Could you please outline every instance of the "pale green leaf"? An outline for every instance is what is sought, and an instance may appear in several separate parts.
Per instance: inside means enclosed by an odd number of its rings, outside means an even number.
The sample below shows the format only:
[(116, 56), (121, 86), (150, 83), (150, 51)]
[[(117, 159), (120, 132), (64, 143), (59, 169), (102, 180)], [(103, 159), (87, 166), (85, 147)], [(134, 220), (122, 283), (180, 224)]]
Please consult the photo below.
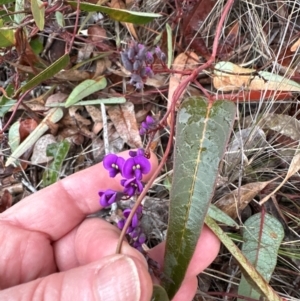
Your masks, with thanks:
[(277, 293), (271, 288), (263, 277), (257, 271), (250, 263), (241, 251), (236, 245), (223, 231), (211, 217), (206, 216), (205, 223), (214, 233), (220, 240), (229, 251), (236, 260), (245, 275), (247, 275), (248, 279), (253, 279), (253, 284), (266, 298), (266, 300), (278, 301), (282, 301), (281, 297), (279, 297)]
[(228, 226), (233, 227), (239, 228), (239, 225), (228, 215), (217, 207), (215, 205), (211, 204), (208, 211), (208, 215), (215, 220), (223, 224)]
[[(162, 15), (153, 13), (137, 12), (120, 9), (110, 8), (108, 7), (95, 4), (85, 3), (81, 2), (80, 5), (80, 10), (88, 12), (100, 12), (105, 13), (115, 20), (121, 22), (131, 23), (140, 25), (145, 24), (151, 21), (156, 18), (161, 17), (161, 16)], [(68, 1), (69, 4), (75, 8), (76, 6), (77, 8), (77, 2), (75, 1)]]
[(20, 125), (20, 121), (17, 121), (11, 125), (9, 129), (8, 136), (8, 142), (10, 146), (12, 152), (19, 146), (20, 142), (20, 135), (19, 131)]
[(82, 82), (74, 89), (73, 90), (66, 101), (65, 106), (65, 107), (69, 107), (74, 104), (93, 93), (103, 89), (107, 86), (107, 81), (105, 77), (101, 77), (100, 79), (96, 80), (89, 79)]
[(38, 28), (41, 32), (44, 28), (45, 22), (45, 6), (44, 6), (42, 1), (40, 0), (31, 0), (31, 8), (33, 16), (33, 17)]
[[(274, 217), (268, 214), (263, 214), (259, 213), (252, 216), (244, 223), (243, 234), (243, 238), (244, 242), (242, 247), (242, 251), (247, 259), (260, 274), (266, 282), (269, 282), (276, 265), (279, 247), (284, 237), (284, 230), (282, 224)], [(261, 292), (257, 290), (252, 284), (255, 279), (249, 279), (249, 277), (242, 276), (242, 278), (238, 290), (238, 294), (255, 300), (260, 300), (261, 296)], [(238, 301), (242, 301), (242, 299), (238, 299)]]
[[(22, 21), (25, 17), (25, 12), (24, 14), (25, 6), (25, 0), (15, 0), (15, 9), (14, 20), (16, 24), (21, 24)], [(20, 11), (21, 11), (23, 12), (21, 13), (16, 13)]]

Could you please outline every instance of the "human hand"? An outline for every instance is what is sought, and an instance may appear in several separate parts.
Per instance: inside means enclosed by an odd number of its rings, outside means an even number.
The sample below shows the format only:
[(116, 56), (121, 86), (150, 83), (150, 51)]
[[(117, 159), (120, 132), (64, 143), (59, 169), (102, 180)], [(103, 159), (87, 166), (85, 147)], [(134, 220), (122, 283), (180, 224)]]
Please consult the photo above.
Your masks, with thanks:
[[(106, 189), (123, 190), (118, 181), (120, 177), (110, 178), (101, 163), (75, 174), (28, 197), (4, 212), (0, 216), (0, 300), (20, 300), (27, 301), (44, 300), (57, 301), (108, 300), (150, 301), (152, 292), (152, 284), (145, 259), (139, 252), (124, 242), (121, 255), (114, 255), (120, 232), (116, 227), (98, 218), (86, 218), (86, 216), (100, 209), (97, 194), (97, 190)], [(219, 252), (219, 240), (205, 226), (198, 243), (197, 248), (180, 291), (176, 295), (173, 300), (192, 300), (197, 287), (196, 275), (208, 266)], [(163, 265), (164, 244), (160, 244), (149, 252), (150, 256)], [(145, 182), (150, 178), (157, 166), (157, 158), (152, 154), (151, 159), (152, 171), (144, 177)], [(128, 152), (123, 152), (121, 156), (128, 157)]]

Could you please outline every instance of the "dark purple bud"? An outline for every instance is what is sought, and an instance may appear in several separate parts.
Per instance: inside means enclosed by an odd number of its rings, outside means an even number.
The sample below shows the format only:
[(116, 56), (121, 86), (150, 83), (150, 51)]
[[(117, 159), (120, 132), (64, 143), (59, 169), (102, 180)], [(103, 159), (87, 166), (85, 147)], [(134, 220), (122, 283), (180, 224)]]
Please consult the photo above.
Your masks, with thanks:
[(161, 50), (159, 46), (158, 45), (155, 49), (155, 52), (157, 56), (161, 61), (165, 62), (166, 60), (166, 56)]
[(142, 80), (141, 76), (137, 74), (133, 74), (132, 73), (131, 78), (129, 83), (133, 85), (134, 85), (138, 82), (144, 83), (142, 81)]
[(137, 180), (141, 180), (143, 174), (146, 174), (150, 172), (151, 167), (150, 163), (148, 159), (141, 155), (132, 158), (128, 158), (125, 162), (123, 166), (122, 173), (123, 176), (128, 179), (131, 179), (135, 177)]
[(154, 60), (153, 55), (152, 53), (148, 51), (145, 56), (145, 60), (147, 64), (153, 64)]
[(153, 117), (149, 115), (148, 114), (145, 120), (146, 122), (149, 126), (155, 124), (155, 121)]
[(125, 52), (121, 52), (121, 57), (122, 63), (125, 68), (126, 69), (131, 72), (133, 71), (133, 65), (131, 61), (130, 63), (130, 61), (127, 54)]
[(144, 156), (145, 154), (145, 153), (144, 149), (140, 148), (138, 149), (136, 150), (138, 151), (134, 151), (130, 150), (129, 153), (130, 157), (135, 157), (139, 155), (140, 155)]
[(138, 59), (143, 61), (147, 58), (146, 57), (147, 50), (145, 46), (141, 44), (138, 44), (138, 50), (139, 48), (137, 55), (136, 54), (136, 59)]
[(137, 60), (133, 63), (133, 70), (136, 71), (140, 69), (142, 65), (141, 61)]
[(143, 82), (138, 82), (134, 84), (136, 85), (135, 86), (137, 90), (142, 90), (144, 86)]
[[(137, 214), (136, 212), (133, 216), (131, 223), (131, 226), (132, 228), (130, 232), (132, 232), (134, 229), (135, 228), (139, 225), (138, 224), (139, 219)], [(125, 209), (123, 212), (123, 214), (126, 220), (128, 218), (132, 210), (133, 209)]]
[(127, 51), (128, 57), (130, 60), (133, 60), (136, 54), (135, 51), (134, 47), (130, 47)]
[(106, 207), (109, 206), (115, 202), (121, 199), (122, 195), (122, 194), (110, 189), (106, 189), (108, 190), (102, 191), (102, 190), (98, 192), (98, 194), (100, 197), (100, 204), (102, 207)]
[(145, 75), (151, 78), (155, 75), (154, 74), (152, 70), (148, 65), (146, 68), (145, 66)]
[(107, 155), (106, 155), (103, 161), (103, 165), (105, 169), (109, 171), (110, 178), (111, 177), (115, 177), (117, 174), (122, 172), (123, 164), (124, 166), (125, 159), (114, 154), (109, 154)]

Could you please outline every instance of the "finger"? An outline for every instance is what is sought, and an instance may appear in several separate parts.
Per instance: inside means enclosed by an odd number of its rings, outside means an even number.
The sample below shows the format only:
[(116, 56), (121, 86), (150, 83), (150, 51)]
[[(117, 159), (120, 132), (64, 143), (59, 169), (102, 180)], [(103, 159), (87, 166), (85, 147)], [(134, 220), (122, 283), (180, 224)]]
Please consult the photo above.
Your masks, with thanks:
[(119, 301), (123, 300), (134, 301), (148, 301), (151, 299), (152, 287), (152, 283), (146, 267), (144, 264), (134, 258), (122, 255), (114, 255), (102, 259), (96, 262), (65, 272), (53, 274), (44, 278), (41, 278), (31, 282), (0, 291), (0, 300), (13, 301), (32, 301), (39, 300), (64, 301), (68, 300), (77, 301), (87, 300), (92, 301)]
[[(51, 240), (56, 240), (62, 237), (82, 221), (86, 216), (100, 209), (98, 191), (108, 189), (121, 190), (120, 179), (120, 175), (114, 178), (110, 178), (108, 172), (104, 168), (102, 163), (101, 163), (68, 177), (61, 181), (42, 190), (23, 200), (0, 215), (0, 219), (11, 223), (18, 227), (34, 231), (42, 232), (49, 236)], [(150, 162), (152, 167), (150, 173), (143, 178), (144, 182), (148, 180), (156, 169), (158, 164), (156, 156), (151, 152)], [(129, 156), (128, 152), (124, 152), (118, 155), (128, 158)]]
[[(88, 218), (82, 223), (61, 239), (56, 242), (53, 246), (57, 265), (59, 270), (63, 271), (67, 270), (96, 261), (111, 254), (115, 253), (120, 234), (120, 230), (116, 227), (103, 220), (95, 218)], [(140, 252), (133, 248), (125, 241), (122, 243), (122, 254), (133, 257), (141, 261), (146, 262), (144, 258)]]
[[(193, 256), (190, 263), (186, 273), (185, 278), (182, 285), (172, 301), (178, 301), (185, 300), (187, 301), (192, 300), (196, 292), (197, 286), (197, 281), (196, 276), (209, 266), (217, 256), (220, 248), (220, 241), (208, 227), (204, 225)], [(149, 256), (153, 259), (158, 262), (161, 267), (163, 266), (163, 258), (165, 251), (165, 243), (162, 243), (157, 246), (149, 251)]]
[(0, 225), (0, 239), (1, 243), (0, 256), (0, 290), (12, 286), (27, 282), (37, 278), (45, 276), (56, 271), (57, 270), (54, 259), (53, 249), (48, 239), (42, 233), (36, 233), (23, 229), (18, 228), (2, 222)]

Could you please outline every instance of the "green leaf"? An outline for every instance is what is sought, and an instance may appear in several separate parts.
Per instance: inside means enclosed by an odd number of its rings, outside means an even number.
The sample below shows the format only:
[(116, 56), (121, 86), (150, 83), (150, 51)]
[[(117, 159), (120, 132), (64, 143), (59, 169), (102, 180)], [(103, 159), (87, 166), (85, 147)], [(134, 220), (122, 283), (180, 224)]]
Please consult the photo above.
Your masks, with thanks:
[(14, 44), (14, 31), (13, 29), (9, 29), (5, 28), (5, 29), (2, 28), (4, 23), (2, 19), (0, 19), (0, 47), (6, 47), (13, 46)]
[(75, 104), (79, 101), (91, 94), (97, 91), (101, 90), (105, 88), (107, 84), (107, 81), (105, 77), (101, 77), (100, 79), (96, 80), (89, 79), (82, 82), (73, 90), (66, 101), (65, 106), (66, 107), (70, 107), (70, 106)]
[(45, 21), (45, 6), (44, 6), (42, 1), (40, 0), (31, 0), (31, 8), (34, 20), (36, 24), (40, 31), (41, 31), (44, 29)]
[(41, 38), (38, 36), (36, 37), (31, 39), (30, 43), (29, 43), (33, 51), (36, 55), (38, 55), (42, 52), (44, 47), (43, 46), (43, 39), (39, 39)]
[(58, 11), (55, 12), (55, 17), (57, 22), (59, 26), (63, 28), (65, 25), (64, 15), (60, 12)]
[(167, 236), (164, 271), (166, 278), (173, 281), (165, 281), (164, 286), (168, 293), (170, 300), (175, 295), (182, 282), (189, 263), (194, 252), (213, 194), (216, 181), (218, 174), (219, 163), (222, 158), (231, 130), (236, 111), (236, 107), (232, 102), (222, 101), (217, 101), (212, 104), (209, 104), (201, 98), (190, 98), (183, 102), (177, 117), (175, 154), (174, 163), (174, 174), (172, 183), (169, 219), (169, 226)]
[[(0, 117), (4, 117), (4, 116), (9, 110), (16, 102), (16, 100), (8, 98), (4, 95), (3, 94), (0, 98)], [(14, 89), (14, 88), (12, 84), (9, 84), (7, 88), (6, 89), (6, 93), (9, 98), (13, 93)]]
[(167, 23), (166, 24), (167, 37), (168, 53), (168, 59), (167, 64), (168, 68), (172, 68), (171, 67), (173, 60), (173, 50), (172, 35), (172, 30), (171, 26)]
[(24, 92), (28, 90), (33, 88), (42, 82), (54, 76), (55, 75), (69, 64), (70, 58), (68, 54), (65, 54), (60, 58), (44, 70), (34, 77), (17, 91), (14, 95), (18, 95), (20, 92)]
[(266, 300), (278, 301), (282, 301), (282, 298), (278, 296), (278, 295), (268, 284), (265, 280), (249, 262), (242, 252), (228, 236), (223, 231), (211, 217), (207, 216), (205, 220), (205, 224), (209, 227), (220, 240), (229, 251), (236, 260), (243, 272), (245, 274), (250, 278), (248, 279), (253, 279), (253, 283), (262, 293), (266, 298)]
[(8, 136), (8, 142), (10, 146), (11, 150), (11, 152), (15, 151), (15, 149), (19, 146), (20, 142), (20, 135), (19, 131), (20, 125), (20, 121), (17, 121), (11, 125), (9, 129)]
[[(25, 17), (25, 12), (24, 14), (25, 6), (25, 0), (15, 0), (15, 10), (14, 19), (15, 23), (20, 24)], [(21, 13), (16, 13), (20, 11)]]
[[(269, 282), (276, 265), (279, 247), (284, 237), (284, 230), (282, 224), (274, 217), (268, 214), (263, 215), (259, 213), (252, 216), (244, 223), (243, 236), (244, 242), (242, 247), (242, 251), (247, 259), (252, 264), (265, 280), (267, 282)], [(260, 300), (261, 292), (255, 289), (252, 284), (254, 279), (250, 280), (243, 275), (238, 289), (238, 294), (255, 300)], [(241, 299), (237, 300), (241, 301)]]
[(151, 301), (169, 301), (169, 299), (167, 294), (164, 288), (161, 286), (154, 284), (153, 287), (153, 291)]
[(239, 228), (239, 225), (228, 215), (217, 207), (215, 205), (211, 204), (208, 211), (208, 215), (215, 220), (228, 226), (233, 227)]
[(46, 169), (43, 174), (43, 186), (45, 187), (50, 185), (53, 184), (58, 181), (62, 164), (68, 153), (70, 147), (70, 143), (66, 140), (63, 141), (58, 143), (55, 143), (48, 145), (46, 153), (50, 158), (50, 156), (54, 158), (53, 162), (50, 164), (49, 168)]
[[(116, 9), (103, 6), (94, 4), (86, 3), (82, 3), (81, 1), (80, 6), (80, 10), (88, 12), (100, 12), (105, 13), (115, 20), (121, 22), (131, 23), (140, 25), (145, 24), (151, 21), (156, 18), (161, 17), (161, 15), (160, 14), (150, 13), (139, 12), (129, 11), (121, 9)], [(77, 7), (77, 2), (75, 1), (68, 1), (69, 4), (75, 8)]]

